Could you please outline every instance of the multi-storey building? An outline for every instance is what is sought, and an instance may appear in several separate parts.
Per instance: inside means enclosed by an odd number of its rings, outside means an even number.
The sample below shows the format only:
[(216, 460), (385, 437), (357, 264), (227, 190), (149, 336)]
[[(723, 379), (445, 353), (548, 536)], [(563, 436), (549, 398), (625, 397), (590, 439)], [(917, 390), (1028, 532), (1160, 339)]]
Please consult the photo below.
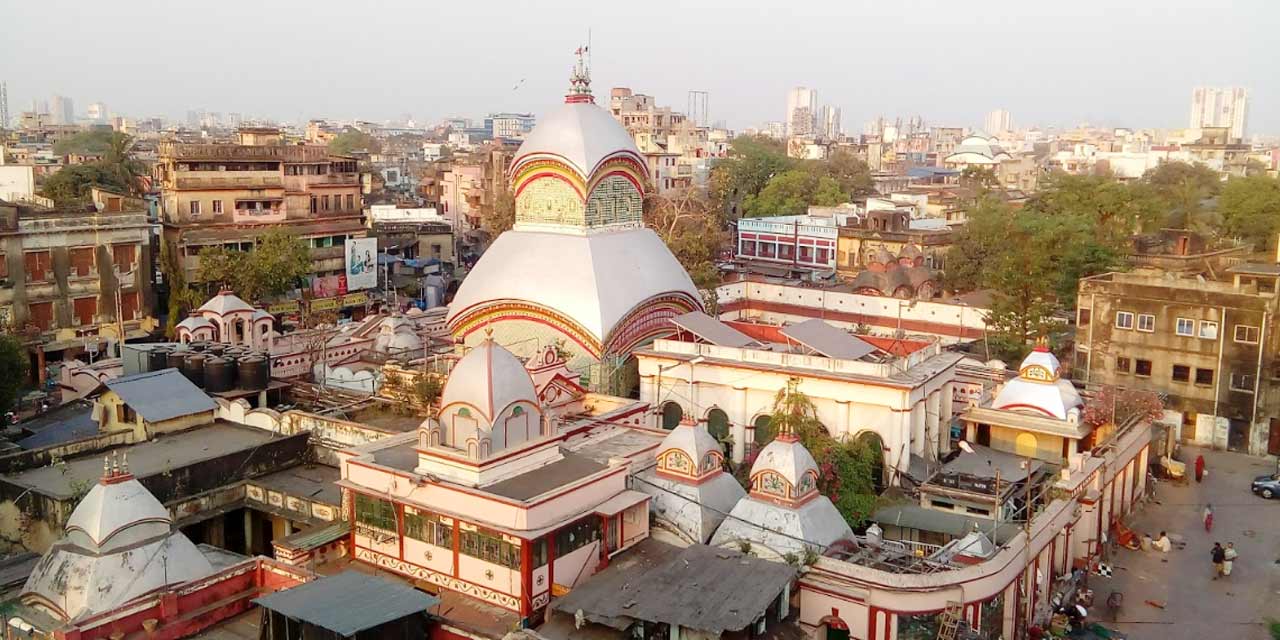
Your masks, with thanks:
[(313, 273), (321, 277), (343, 272), (343, 247), (347, 238), (367, 235), (361, 220), (362, 203), (360, 178), (355, 158), (330, 155), (323, 145), (282, 145), (278, 129), (241, 129), (239, 144), (192, 144), (169, 142), (160, 144), (154, 178), (162, 193), (160, 202), (165, 241), (173, 243), (182, 258), (190, 280), (195, 278), (198, 268), (198, 251), (207, 246), (226, 246), (236, 249), (250, 249), (256, 238), (272, 228), (282, 228), (312, 246)]
[(1242, 87), (1221, 88), (1197, 87), (1193, 91), (1190, 120), (1190, 128), (1219, 127), (1227, 127), (1230, 131), (1230, 137), (1235, 140), (1242, 140), (1246, 134), (1248, 110), (1248, 91)]
[(492, 138), (520, 138), (532, 130), (535, 124), (535, 116), (530, 113), (494, 113), (484, 118), (484, 127)]
[(1280, 337), (1274, 326), (1280, 306), (1280, 268), (1275, 264), (1245, 264), (1228, 268), (1229, 282), (1206, 280), (1201, 276), (1141, 273), (1108, 273), (1080, 280), (1077, 319), (1076, 379), (1091, 385), (1112, 385), (1150, 390), (1168, 394), (1169, 421), (1180, 421), (1182, 440), (1259, 454), (1280, 452), (1280, 360), (1276, 359)]
[(64, 349), (97, 348), (99, 341), (153, 327), (154, 294), (152, 289), (153, 255), (147, 209), (142, 201), (106, 193), (95, 199), (101, 203), (94, 211), (53, 209), (0, 202), (0, 322), (29, 337), (36, 366), (33, 371), (43, 383), (45, 357), (58, 358)]
[(788, 136), (809, 136), (814, 134), (818, 109), (816, 90), (809, 89), (804, 87), (796, 87), (788, 92), (785, 119)]
[(1013, 130), (1013, 123), (1011, 115), (1007, 110), (1001, 109), (997, 109), (990, 112), (986, 115), (984, 126), (986, 131), (991, 134), (996, 135), (1009, 132)]

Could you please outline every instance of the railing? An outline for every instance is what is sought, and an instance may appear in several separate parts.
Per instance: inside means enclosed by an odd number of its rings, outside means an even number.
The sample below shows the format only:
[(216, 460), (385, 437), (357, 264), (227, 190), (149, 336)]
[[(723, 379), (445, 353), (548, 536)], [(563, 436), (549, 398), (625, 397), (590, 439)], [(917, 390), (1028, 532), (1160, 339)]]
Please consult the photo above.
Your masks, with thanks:
[(180, 177), (175, 180), (177, 189), (219, 188), (244, 188), (248, 189), (265, 188), (280, 188), (284, 185), (278, 176), (238, 176), (236, 177)]
[(754, 349), (737, 348), (670, 340), (656, 340), (653, 348), (661, 352), (676, 353), (735, 361), (765, 364), (777, 367), (807, 368), (832, 372), (886, 378), (893, 376), (896, 371), (902, 368), (908, 369), (939, 353), (941, 348), (936, 343), (895, 362), (887, 363), (873, 363), (854, 360), (829, 358), (824, 356), (784, 353)]

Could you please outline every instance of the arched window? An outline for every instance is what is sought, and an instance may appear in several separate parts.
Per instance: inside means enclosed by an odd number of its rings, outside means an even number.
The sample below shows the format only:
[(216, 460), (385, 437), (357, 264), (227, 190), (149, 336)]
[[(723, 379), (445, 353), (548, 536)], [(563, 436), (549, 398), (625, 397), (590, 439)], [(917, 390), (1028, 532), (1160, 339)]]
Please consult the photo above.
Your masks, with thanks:
[(723, 442), (729, 438), (729, 419), (726, 413), (722, 410), (718, 408), (712, 408), (707, 415), (707, 425), (709, 433), (719, 442)]
[(669, 430), (674, 429), (680, 422), (683, 417), (683, 409), (677, 402), (668, 402), (663, 406), (662, 413), (662, 427)]
[(872, 474), (875, 492), (880, 493), (885, 488), (886, 482), (884, 467), (884, 447), (882, 439), (876, 432), (867, 430), (857, 435), (855, 441), (866, 448), (872, 456), (873, 465)]
[(471, 418), (471, 413), (468, 408), (462, 406), (457, 412), (457, 416), (467, 418)]
[(753, 427), (753, 442), (757, 447), (761, 447), (771, 441), (775, 435), (771, 426), (772, 417), (768, 414), (759, 416), (754, 420)]
[(523, 406), (515, 406), (512, 411), (512, 417), (523, 415), (525, 412)]
[(1037, 439), (1033, 434), (1027, 433), (1020, 433), (1015, 440), (1015, 451), (1018, 456), (1029, 457), (1035, 457), (1038, 448)]

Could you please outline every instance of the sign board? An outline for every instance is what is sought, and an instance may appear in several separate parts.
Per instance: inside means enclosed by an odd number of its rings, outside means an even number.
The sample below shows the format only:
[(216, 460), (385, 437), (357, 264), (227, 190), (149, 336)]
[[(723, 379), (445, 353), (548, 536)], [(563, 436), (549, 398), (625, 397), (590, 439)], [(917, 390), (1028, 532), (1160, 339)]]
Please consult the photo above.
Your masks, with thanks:
[(355, 293), (353, 294), (348, 294), (342, 298), (342, 305), (345, 307), (364, 305), (368, 300), (367, 294), (361, 293)]
[(353, 291), (377, 287), (377, 238), (348, 238), (345, 244), (346, 291)]

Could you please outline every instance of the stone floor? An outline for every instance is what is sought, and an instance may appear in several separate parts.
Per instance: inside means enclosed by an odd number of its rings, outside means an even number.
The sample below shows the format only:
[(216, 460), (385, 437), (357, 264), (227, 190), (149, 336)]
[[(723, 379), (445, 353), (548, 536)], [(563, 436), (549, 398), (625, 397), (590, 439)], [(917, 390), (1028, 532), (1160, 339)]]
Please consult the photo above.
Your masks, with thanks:
[[(1116, 550), (1111, 559), (1116, 571), (1112, 579), (1089, 577), (1098, 605), (1089, 613), (1105, 618), (1108, 614), (1103, 603), (1113, 589), (1124, 592), (1124, 604), (1113, 627), (1138, 640), (1271, 640), (1262, 622), (1268, 618), (1280, 619), (1280, 500), (1266, 501), (1248, 491), (1252, 478), (1275, 470), (1275, 460), (1183, 446), (1180, 458), (1189, 461), (1203, 453), (1209, 474), (1200, 485), (1192, 479), (1184, 486), (1162, 481), (1157, 485), (1155, 503), (1150, 503), (1128, 523), (1136, 531), (1157, 536), (1162, 529), (1173, 537), (1182, 536), (1187, 545), (1168, 554)], [(1234, 542), (1239, 554), (1231, 577), (1213, 581), (1210, 549), (1215, 541)], [(1205, 502), (1212, 503), (1215, 513), (1212, 534), (1204, 531), (1201, 515)], [(1146, 599), (1166, 604), (1163, 609), (1146, 604)]]

